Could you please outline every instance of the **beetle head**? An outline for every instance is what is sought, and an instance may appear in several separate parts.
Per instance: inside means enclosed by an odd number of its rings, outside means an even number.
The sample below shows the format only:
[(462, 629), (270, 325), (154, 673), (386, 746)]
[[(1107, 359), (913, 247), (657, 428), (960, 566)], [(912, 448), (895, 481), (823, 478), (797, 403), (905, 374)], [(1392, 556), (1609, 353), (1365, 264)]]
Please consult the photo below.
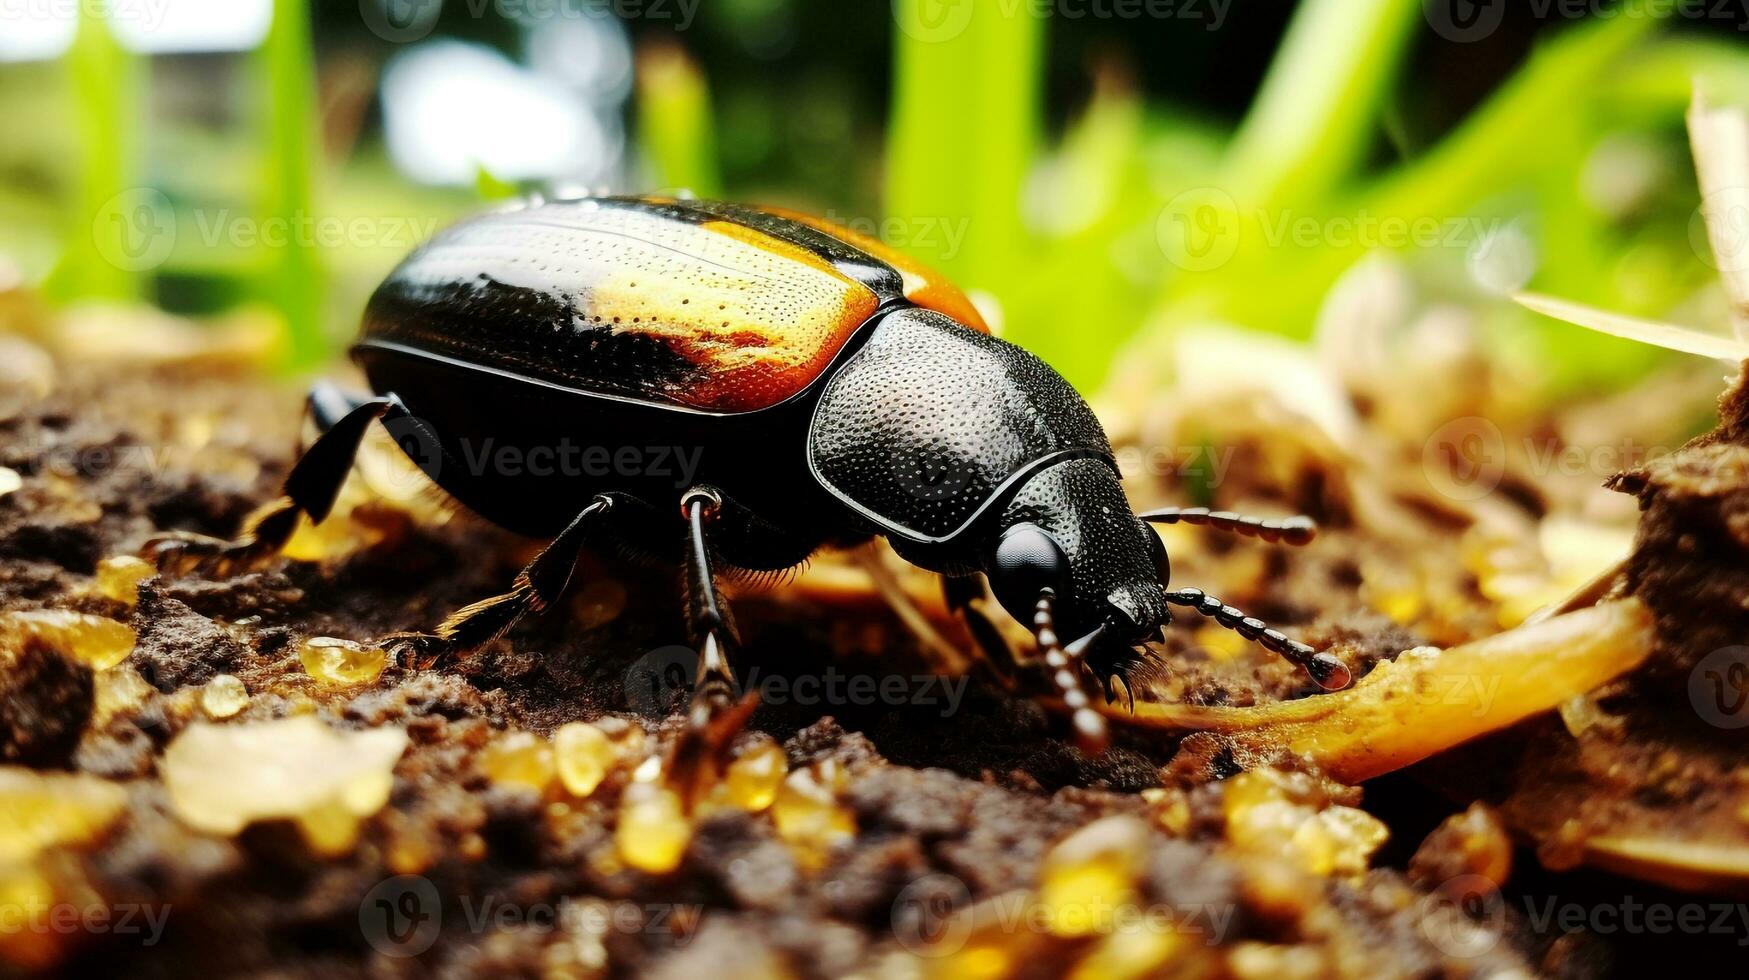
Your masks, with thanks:
[(1100, 627), (1108, 640), (1133, 644), (1159, 638), (1160, 628), (1171, 619), (1163, 595), (1170, 568), (1158, 534), (1135, 516), (1112, 468), (1096, 458), (1066, 461), (1041, 471), (1020, 488), (1005, 509), (985, 566), (996, 597), (1017, 620), (1031, 622), (1041, 593), (1048, 589), (1055, 596), (1054, 619), (1063, 632), (1075, 637)]
[(1134, 515), (1113, 469), (1103, 460), (1082, 458), (1059, 463), (1039, 472), (1019, 488), (1004, 510), (986, 556), (985, 569), (995, 595), (1012, 616), (1032, 627), (1056, 688), (1071, 711), (1072, 723), (1083, 749), (1097, 752), (1108, 739), (1104, 719), (1093, 710), (1082, 678), (1082, 662), (1091, 656), (1097, 668), (1107, 652), (1158, 638), (1163, 625), (1171, 620), (1164, 594), (1169, 571), (1165, 549), (1153, 529)]

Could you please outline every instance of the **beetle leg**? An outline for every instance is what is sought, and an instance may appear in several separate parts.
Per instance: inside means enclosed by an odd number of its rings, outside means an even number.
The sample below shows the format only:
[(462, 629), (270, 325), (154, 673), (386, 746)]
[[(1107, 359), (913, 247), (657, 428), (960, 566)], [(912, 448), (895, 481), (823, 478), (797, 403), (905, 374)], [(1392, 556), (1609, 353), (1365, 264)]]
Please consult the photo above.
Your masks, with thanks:
[(948, 608), (959, 613), (976, 643), (984, 655), (979, 664), (985, 676), (1010, 693), (1018, 692), (1020, 685), (1018, 678), (1021, 668), (1013, 649), (985, 608), (988, 602), (983, 582), (977, 575), (952, 576), (943, 575), (943, 587)]
[(1140, 519), (1153, 523), (1170, 524), (1182, 523), (1210, 527), (1220, 530), (1291, 545), (1305, 545), (1316, 536), (1316, 524), (1310, 517), (1300, 516), (1278, 519), (1268, 519), (1222, 511), (1211, 511), (1205, 507), (1164, 508), (1139, 514)]
[(728, 608), (719, 595), (707, 527), (721, 515), (726, 505), (720, 493), (709, 486), (696, 486), (683, 493), (680, 507), (688, 526), (685, 574), (688, 623), (699, 645), (699, 659), (686, 724), (666, 759), (665, 776), (689, 807), (703, 798), (716, 781), (729, 746), (757, 705), (756, 692), (736, 700), (736, 681), (729, 658), (738, 643)]
[(1256, 618), (1248, 617), (1240, 610), (1198, 589), (1166, 590), (1165, 597), (1168, 603), (1188, 607), (1266, 648), (1306, 671), (1316, 683), (1327, 690), (1339, 690), (1348, 686), (1352, 680), (1351, 672), (1343, 662), (1332, 654), (1319, 651), (1309, 645), (1293, 640)]
[(933, 673), (948, 677), (963, 676), (974, 665), (974, 661), (941, 633), (907, 593), (885, 559), (886, 551), (871, 543), (850, 550), (850, 557), (867, 573), (872, 584), (888, 608), (900, 621), (917, 642), (919, 651)]
[(406, 647), (421, 665), (427, 665), (468, 650), (475, 649), (498, 638), (528, 614), (541, 612), (559, 600), (568, 585), (590, 531), (599, 526), (599, 520), (611, 511), (615, 501), (607, 495), (597, 495), (557, 537), (520, 571), (508, 592), (469, 605), (451, 614), (431, 633), (399, 633), (383, 638), (384, 643)]
[[(1104, 723), (1088, 711), (1086, 652), (1100, 638), (1101, 629), (1064, 646), (1057, 636), (1051, 600), (1042, 596), (1032, 625), (1039, 644), (1039, 658), (1029, 662), (1035, 669), (1041, 662), (1057, 700), (1045, 703), (1048, 709), (1059, 703), (1067, 710), (1078, 745), (1089, 755), (1101, 754), (1109, 741)], [(984, 607), (989, 600), (979, 575), (942, 576), (948, 607), (959, 611), (984, 654), (983, 672), (1012, 695), (1022, 692), (1021, 673), (1027, 670)], [(1109, 704), (1115, 698), (1110, 679), (1102, 683)]]
[(318, 523), (327, 517), (352, 466), (365, 433), (371, 422), (392, 414), (405, 416), (405, 409), (394, 394), (364, 400), (354, 400), (332, 385), (319, 382), (310, 392), (307, 407), (321, 432), (292, 467), (277, 499), (257, 509), (245, 520), (242, 532), (232, 540), (182, 532), (160, 535), (146, 541), (141, 553), (169, 571), (184, 572), (208, 565), (245, 566), (261, 562), (278, 552), (295, 531), (299, 516), (305, 514)]
[(1062, 704), (1067, 708), (1076, 743), (1085, 755), (1094, 756), (1102, 754), (1110, 744), (1109, 731), (1104, 719), (1091, 705), (1091, 699), (1086, 689), (1084, 668), (1086, 651), (1101, 637), (1103, 626), (1065, 646), (1058, 634), (1054, 611), (1055, 593), (1047, 588), (1039, 595), (1032, 626), (1039, 645), (1039, 653), (1050, 673), (1051, 682)]

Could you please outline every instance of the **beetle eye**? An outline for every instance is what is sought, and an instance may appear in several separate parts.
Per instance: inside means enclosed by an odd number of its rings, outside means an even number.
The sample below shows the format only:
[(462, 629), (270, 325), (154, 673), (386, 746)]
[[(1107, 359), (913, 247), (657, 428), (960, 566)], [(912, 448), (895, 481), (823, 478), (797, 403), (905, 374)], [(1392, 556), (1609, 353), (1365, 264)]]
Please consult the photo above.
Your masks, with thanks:
[(1043, 590), (1050, 589), (1063, 599), (1069, 599), (1070, 569), (1066, 555), (1055, 539), (1035, 524), (1019, 524), (1007, 530), (999, 541), (989, 573), (994, 592), (1011, 613), (1017, 606), (1024, 611), (1015, 615), (1023, 620), (1031, 615), (1031, 610)]

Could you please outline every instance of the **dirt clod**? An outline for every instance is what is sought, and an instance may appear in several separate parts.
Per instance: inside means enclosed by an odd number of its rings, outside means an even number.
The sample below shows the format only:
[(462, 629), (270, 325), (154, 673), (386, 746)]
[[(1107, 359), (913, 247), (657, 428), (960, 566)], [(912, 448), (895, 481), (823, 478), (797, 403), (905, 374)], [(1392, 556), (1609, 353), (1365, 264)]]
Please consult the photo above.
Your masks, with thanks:
[(91, 713), (93, 698), (92, 671), (42, 642), (28, 639), (11, 657), (0, 657), (0, 762), (38, 767), (59, 767), (67, 764)]

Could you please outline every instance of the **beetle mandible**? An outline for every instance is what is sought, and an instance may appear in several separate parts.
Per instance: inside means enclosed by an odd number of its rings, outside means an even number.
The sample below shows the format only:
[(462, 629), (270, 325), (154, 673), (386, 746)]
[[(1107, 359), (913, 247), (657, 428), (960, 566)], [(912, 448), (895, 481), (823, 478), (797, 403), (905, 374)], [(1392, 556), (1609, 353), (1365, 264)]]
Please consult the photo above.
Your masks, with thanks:
[[(353, 352), (375, 395), (363, 399), (321, 383), (310, 392), (309, 408), (320, 432), (287, 476), (282, 497), (258, 510), (232, 542), (180, 533), (153, 540), (146, 552), (184, 567), (269, 558), (288, 540), (301, 514), (318, 523), (329, 514), (368, 425), (377, 419), (397, 430), (438, 485), (481, 516), (512, 531), (551, 540), (504, 594), (470, 605), (414, 640), (431, 657), (478, 647), (559, 599), (586, 544), (683, 557), (689, 621), (701, 656), (687, 731), (716, 746), (747, 711), (732, 699), (734, 628), (716, 586), (720, 569), (779, 570), (800, 564), (819, 547), (885, 537), (902, 559), (945, 576), (951, 606), (970, 616), (981, 572), (1001, 606), (1033, 630), (1050, 692), (1067, 710), (1079, 745), (1098, 752), (1109, 737), (1088, 685), (1122, 671), (1171, 619), (1170, 606), (1188, 607), (1288, 658), (1328, 689), (1350, 682), (1344, 664), (1195, 589), (1170, 589), (1167, 550), (1147, 523), (1196, 523), (1297, 545), (1315, 533), (1310, 519), (1263, 520), (1199, 508), (1134, 512), (1125, 497), (1108, 437), (1080, 394), (1039, 358), (994, 336), (960, 289), (873, 239), (799, 213), (688, 199), (626, 197), (526, 202), (459, 222), (411, 253), (374, 292)], [(694, 479), (677, 486), (672, 468), (618, 464), (548, 476), (481, 464), (502, 449), (658, 445), (694, 449)], [(974, 629), (988, 646), (996, 630)]]

